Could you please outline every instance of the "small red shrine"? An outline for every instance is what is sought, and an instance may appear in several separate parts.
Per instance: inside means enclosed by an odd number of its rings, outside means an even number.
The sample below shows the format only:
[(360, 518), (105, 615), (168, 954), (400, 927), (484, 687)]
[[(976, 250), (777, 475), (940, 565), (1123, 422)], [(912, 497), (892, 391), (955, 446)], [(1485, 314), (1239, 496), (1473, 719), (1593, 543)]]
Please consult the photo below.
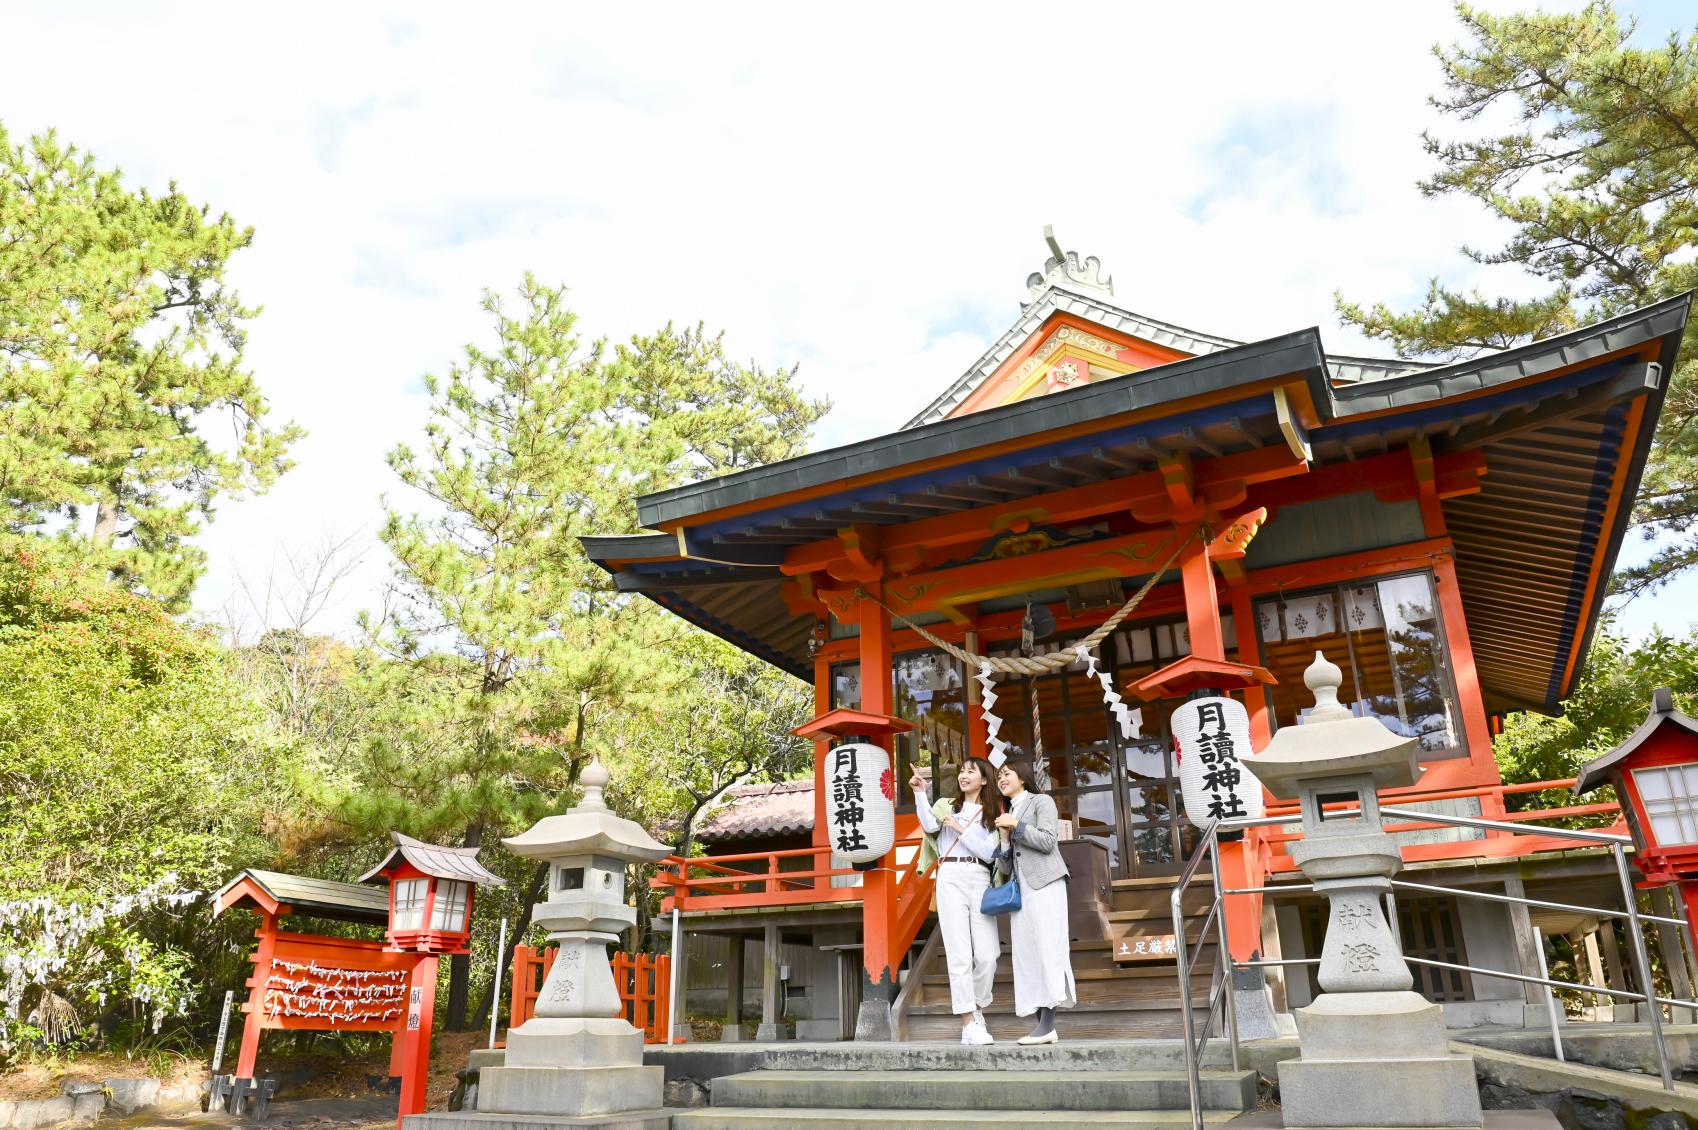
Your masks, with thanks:
[(1656, 689), (1648, 718), (1621, 744), (1582, 768), (1573, 790), (1579, 796), (1607, 784), (1614, 786), (1635, 848), (1634, 863), (1648, 885), (1679, 884), (1691, 931), (1698, 911), (1698, 721), (1676, 709), (1671, 688)]
[[(476, 848), (441, 848), (392, 832), (393, 852), (356, 884), (254, 869), (243, 870), (218, 892), (213, 916), (237, 906), (260, 915), (244, 1024), (236, 1072), (212, 1081), (212, 1103), (239, 1114), (245, 1107), (262, 1119), (276, 1082), (255, 1076), (261, 1036), (267, 1030), (394, 1032), (389, 1073), (402, 1081), (398, 1117), (423, 1112), (439, 955), (468, 952), (474, 886), (504, 883), (476, 861)], [(348, 938), (281, 930), (279, 920), (293, 914), (385, 928), (386, 940)], [(387, 895), (362, 884), (388, 881)]]

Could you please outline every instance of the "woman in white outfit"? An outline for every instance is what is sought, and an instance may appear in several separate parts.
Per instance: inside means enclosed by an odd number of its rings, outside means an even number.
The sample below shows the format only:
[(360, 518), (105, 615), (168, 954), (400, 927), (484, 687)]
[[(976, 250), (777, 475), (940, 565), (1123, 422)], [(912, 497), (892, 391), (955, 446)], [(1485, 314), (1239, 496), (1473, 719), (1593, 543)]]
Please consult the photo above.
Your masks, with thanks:
[(963, 1020), (962, 1043), (980, 1045), (994, 1043), (979, 1010), (991, 1003), (993, 982), (1000, 949), (997, 923), (979, 910), (983, 894), (991, 882), (991, 864), (998, 845), (994, 822), (1002, 809), (1000, 796), (993, 782), (995, 771), (987, 760), (975, 757), (965, 760), (957, 776), (961, 794), (955, 801), (940, 797), (935, 804), (928, 802), (925, 779), (916, 771), (910, 782), (922, 831), (926, 833), (920, 866), (923, 871), (934, 857), (939, 860), (936, 883), (938, 918), (946, 954), (952, 1009)]
[(1031, 769), (1027, 764), (1007, 761), (998, 772), (997, 785), (1009, 803), (1009, 811), (995, 819), (1001, 842), (996, 854), (999, 868), (1012, 869), (1020, 885), (1022, 907), (1012, 914), (1010, 929), (1016, 1013), (1021, 1016), (1038, 1015), (1036, 1028), (1017, 1042), (1024, 1045), (1058, 1042), (1054, 1022), (1054, 1009), (1076, 1004), (1068, 915), (1067, 870), (1057, 844), (1058, 814), (1054, 800), (1039, 791)]

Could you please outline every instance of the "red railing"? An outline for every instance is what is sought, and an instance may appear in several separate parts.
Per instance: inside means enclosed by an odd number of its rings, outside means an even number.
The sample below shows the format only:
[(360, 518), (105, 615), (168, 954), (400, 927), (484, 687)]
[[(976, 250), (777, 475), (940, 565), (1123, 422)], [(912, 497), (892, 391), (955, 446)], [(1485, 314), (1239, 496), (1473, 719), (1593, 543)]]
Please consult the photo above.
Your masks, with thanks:
[[(1436, 801), (1479, 798), (1482, 818), (1503, 822), (1517, 823), (1612, 815), (1620, 819), (1619, 803), (1605, 802), (1511, 811), (1505, 802), (1508, 797), (1531, 793), (1572, 789), (1575, 778), (1487, 786), (1420, 793), (1389, 793), (1379, 796), (1382, 807), (1400, 807)], [(1574, 841), (1534, 833), (1522, 835), (1486, 830), (1475, 838), (1430, 844), (1404, 845), (1401, 852), (1405, 862), (1476, 858), (1506, 858), (1542, 852), (1574, 849)], [(1272, 828), (1263, 830), (1262, 837), (1274, 852), (1268, 860), (1269, 872), (1295, 868), (1284, 845), (1301, 837), (1299, 833)], [(1385, 824), (1384, 831), (1394, 833), (1449, 829), (1454, 826), (1431, 822)], [(1297, 805), (1270, 805), (1267, 815), (1300, 818)], [(1348, 804), (1328, 805), (1328, 810), (1354, 807)]]
[[(897, 863), (892, 870), (890, 887), (837, 884), (832, 881), (866, 876), (853, 868), (830, 866), (830, 849), (818, 847), (706, 857), (667, 857), (650, 886), (671, 892), (662, 901), (662, 914), (670, 914), (674, 908), (687, 912), (864, 902), (869, 890), (893, 900), (878, 908), (867, 907), (863, 916), (864, 929), (885, 931), (886, 954), (901, 955), (909, 949), (930, 912), (936, 862), (922, 872), (919, 866), (921, 837), (913, 837), (896, 842)], [(787, 861), (803, 865), (786, 870)]]
[[(864, 897), (861, 884), (833, 883), (834, 879), (860, 878), (864, 873), (849, 867), (831, 867), (829, 849), (820, 846), (785, 850), (685, 858), (674, 855), (663, 860), (650, 886), (671, 892), (662, 902), (662, 911), (669, 914), (675, 905), (682, 911), (718, 910), (859, 901)], [(897, 854), (908, 858), (894, 867), (899, 903), (922, 895), (929, 907), (933, 869), (918, 875), (919, 837), (897, 841)], [(786, 868), (786, 862), (804, 862), (802, 867)]]
[[(626, 1020), (643, 1031), (645, 1043), (666, 1043), (669, 1028), (669, 994), (670, 960), (669, 955), (631, 954), (616, 951), (611, 958), (612, 972)], [(519, 944), (513, 954), (509, 1028), (516, 1027), (534, 1016), (537, 998), (557, 952), (556, 947), (536, 948)]]

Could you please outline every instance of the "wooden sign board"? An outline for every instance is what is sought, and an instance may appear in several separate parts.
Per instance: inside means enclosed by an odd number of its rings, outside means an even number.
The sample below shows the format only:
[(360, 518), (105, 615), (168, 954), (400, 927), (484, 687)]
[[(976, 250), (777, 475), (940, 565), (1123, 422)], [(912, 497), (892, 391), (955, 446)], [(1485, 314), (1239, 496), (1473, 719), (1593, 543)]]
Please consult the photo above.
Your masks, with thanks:
[(419, 960), (418, 954), (388, 951), (382, 942), (277, 931), (269, 959), (255, 953), (256, 970), (248, 985), (260, 982), (261, 1028), (284, 1029), (397, 1032), (408, 1017), (408, 994), (412, 970)]
[(1115, 924), (1111, 931), (1111, 953), (1115, 963), (1129, 963), (1159, 961), (1174, 961), (1177, 957), (1177, 944), (1174, 934), (1158, 934), (1138, 930), (1131, 924)]

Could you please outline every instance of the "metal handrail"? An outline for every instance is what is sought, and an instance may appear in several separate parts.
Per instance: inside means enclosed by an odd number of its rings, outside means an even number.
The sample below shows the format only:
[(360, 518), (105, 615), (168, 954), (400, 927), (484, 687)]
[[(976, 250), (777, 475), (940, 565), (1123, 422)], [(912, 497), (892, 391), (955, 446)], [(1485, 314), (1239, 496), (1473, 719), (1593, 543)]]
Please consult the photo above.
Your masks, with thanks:
[[(1233, 969), (1223, 902), (1218, 843), (1218, 820), (1205, 828), (1200, 844), (1181, 873), (1170, 896), (1170, 912), (1173, 921), (1183, 1039), (1193, 1125), (1193, 1130), (1202, 1130), (1200, 1067), (1213, 1026), (1216, 1003), (1225, 1000), (1224, 1027), (1229, 1038), (1233, 1070), (1241, 1069), (1235, 1003), (1231, 987)], [(1217, 970), (1222, 974), (1220, 988), (1210, 991), (1200, 1038), (1192, 1008), (1191, 978), (1197, 958), (1202, 954), (1210, 928), (1217, 925)], [(1199, 872), (1206, 857), (1210, 862), (1215, 894), (1195, 940), (1195, 953), (1189, 953), (1183, 898)]]
[[(1193, 1130), (1203, 1130), (1200, 1071), (1213, 1025), (1216, 1001), (1224, 995), (1223, 1021), (1232, 1051), (1233, 1070), (1241, 1066), (1232, 974), (1241, 969), (1320, 965), (1320, 958), (1233, 960), (1224, 903), (1228, 895), (1284, 895), (1314, 891), (1313, 883), (1291, 883), (1227, 889), (1221, 884), (1220, 833), (1293, 823), (1288, 816), (1209, 822), (1170, 895), (1180, 987), (1183, 1038)], [(1674, 1091), (1674, 1081), (1662, 1030), (1661, 1005), (1698, 1009), (1698, 1002), (1657, 996), (1641, 926), (1645, 921), (1687, 927), (1688, 919), (1641, 913), (1624, 852), (1632, 840), (1618, 834), (1382, 807), (1381, 814), (1437, 824), (1589, 842), (1609, 848), (1626, 909), (1615, 910), (1394, 879), (1390, 885), (1411, 890), (1626, 920), (1635, 973), (1644, 991), (1638, 992), (1581, 982), (1567, 982), (1482, 967), (1403, 955), (1408, 963), (1545, 987), (1556, 1058), (1563, 1059), (1558, 1012), (1548, 990), (1559, 987), (1645, 1004), (1663, 1088)], [(1216, 949), (1221, 958), (1224, 992), (1211, 990), (1202, 1030), (1199, 1035), (1191, 1006), (1190, 983), (1193, 966), (1207, 940), (1208, 930), (1218, 922)], [(1195, 940), (1196, 954), (1188, 954), (1183, 900), (1206, 860), (1210, 865), (1215, 894)], [(1541, 972), (1545, 970), (1540, 936)]]

